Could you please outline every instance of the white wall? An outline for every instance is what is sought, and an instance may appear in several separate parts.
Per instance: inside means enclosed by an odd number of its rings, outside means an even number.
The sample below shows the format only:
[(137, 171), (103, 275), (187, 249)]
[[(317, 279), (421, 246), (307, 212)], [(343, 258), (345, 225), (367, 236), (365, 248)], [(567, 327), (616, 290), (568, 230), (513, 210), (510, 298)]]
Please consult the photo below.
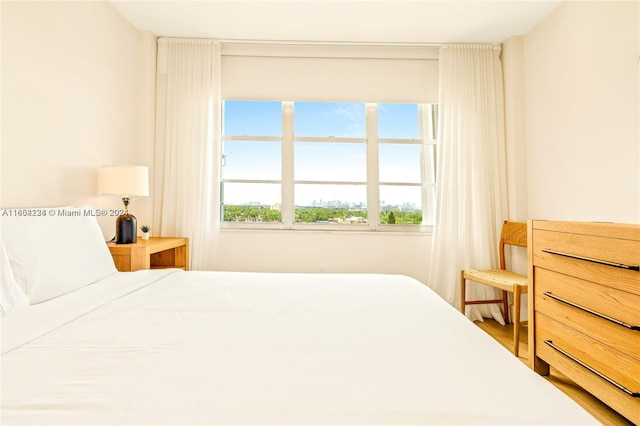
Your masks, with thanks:
[[(1, 93), (2, 99), (1, 132), (1, 207), (78, 205), (88, 203), (100, 208), (121, 208), (120, 200), (97, 196), (97, 170), (100, 165), (136, 164), (152, 166), (154, 97), (155, 89), (155, 37), (152, 33), (138, 31), (107, 2), (1, 2)], [(132, 201), (132, 213), (137, 216), (139, 224), (150, 221), (150, 198)], [(114, 235), (115, 217), (101, 219), (101, 225), (106, 237)]]
[[(502, 56), (505, 86), (505, 113), (509, 191), (509, 218), (521, 221), (531, 219), (640, 222), (640, 156), (639, 41), (638, 2), (593, 2), (571, 1), (560, 6), (527, 35), (511, 37), (503, 43)], [(520, 273), (527, 273), (526, 253), (513, 249), (511, 268)], [(523, 295), (523, 307), (527, 306)]]
[(639, 55), (639, 1), (601, 1), (597, 2), (569, 1), (560, 6), (524, 38), (525, 109), (527, 160), (528, 217), (534, 219), (600, 221), (640, 223)]
[(264, 230), (260, 231), (232, 230), (222, 230), (220, 237), (219, 269), (236, 271), (354, 273), (391, 273), (408, 275), (426, 283), (431, 242), (430, 236), (419, 234), (371, 232), (354, 232), (288, 231)]

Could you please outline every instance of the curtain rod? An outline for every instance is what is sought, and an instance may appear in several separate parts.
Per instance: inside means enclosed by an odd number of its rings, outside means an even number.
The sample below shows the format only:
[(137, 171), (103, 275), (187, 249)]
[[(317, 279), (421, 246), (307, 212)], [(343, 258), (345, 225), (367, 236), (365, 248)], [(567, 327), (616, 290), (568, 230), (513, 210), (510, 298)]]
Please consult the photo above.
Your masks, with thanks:
[(250, 44), (273, 45), (303, 45), (307, 46), (311, 45), (318, 46), (334, 46), (357, 47), (401, 47), (424, 48), (439, 48), (443, 44), (435, 43), (409, 42), (395, 42), (341, 41), (327, 41), (305, 40), (262, 40), (256, 39), (252, 40), (246, 39), (220, 39), (219, 42), (223, 44)]
[(375, 42), (353, 41), (340, 41), (288, 40), (241, 39), (219, 39), (188, 37), (174, 37), (160, 36), (157, 40), (168, 39), (183, 39), (204, 40), (214, 41), (220, 44), (235, 45), (254, 45), (277, 46), (308, 46), (331, 47), (379, 47), (434, 48), (439, 48), (447, 46), (453, 46), (490, 45), (498, 49), (502, 47), (502, 43), (466, 43), (462, 42), (450, 43), (401, 42)]
[(215, 41), (221, 44), (254, 45), (266, 45), (281, 46), (292, 45), (307, 46), (311, 45), (316, 46), (331, 46), (360, 47), (399, 47), (422, 48), (439, 48), (444, 44), (436, 43), (410, 42), (377, 42), (355, 41), (328, 41), (306, 40), (275, 40), (253, 39), (218, 39), (191, 37), (173, 37), (161, 36), (157, 39), (174, 39), (181, 38), (199, 40), (210, 40)]

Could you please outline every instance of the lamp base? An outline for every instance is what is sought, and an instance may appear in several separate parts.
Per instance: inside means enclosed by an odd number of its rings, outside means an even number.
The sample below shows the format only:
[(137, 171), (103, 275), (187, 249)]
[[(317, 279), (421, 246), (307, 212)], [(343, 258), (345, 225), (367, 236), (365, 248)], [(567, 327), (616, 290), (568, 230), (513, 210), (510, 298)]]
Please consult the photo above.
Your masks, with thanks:
[(118, 217), (116, 221), (116, 244), (131, 244), (137, 242), (137, 221), (134, 215), (127, 214), (123, 214)]

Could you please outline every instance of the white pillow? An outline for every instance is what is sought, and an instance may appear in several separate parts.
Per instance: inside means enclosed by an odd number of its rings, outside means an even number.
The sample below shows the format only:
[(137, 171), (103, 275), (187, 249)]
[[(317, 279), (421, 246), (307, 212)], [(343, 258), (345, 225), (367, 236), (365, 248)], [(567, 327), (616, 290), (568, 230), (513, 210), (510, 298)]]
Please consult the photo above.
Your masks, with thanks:
[(16, 282), (10, 266), (9, 260), (2, 240), (0, 240), (0, 316), (3, 316), (8, 314), (15, 309), (29, 305), (29, 300)]
[[(117, 271), (94, 214), (94, 210), (89, 206), (77, 207), (23, 209), (7, 209), (0, 213), (2, 236), (15, 279), (32, 304), (48, 300), (95, 282)], [(17, 210), (22, 210), (23, 214), (15, 214)]]

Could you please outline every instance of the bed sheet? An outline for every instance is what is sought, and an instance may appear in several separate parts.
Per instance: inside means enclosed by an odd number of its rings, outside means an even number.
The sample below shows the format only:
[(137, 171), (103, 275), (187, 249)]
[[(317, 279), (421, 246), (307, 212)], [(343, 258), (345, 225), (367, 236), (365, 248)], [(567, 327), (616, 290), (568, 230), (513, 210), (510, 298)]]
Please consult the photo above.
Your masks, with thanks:
[(142, 270), (131, 273), (114, 273), (106, 278), (51, 300), (21, 308), (0, 319), (0, 352), (4, 354), (28, 342), (54, 330), (111, 301), (126, 295), (150, 284), (172, 273), (179, 271), (178, 269), (167, 269), (163, 270)]
[(170, 273), (88, 312), (5, 353), (2, 358), (2, 424), (124, 424), (131, 425), (278, 424), (596, 424), (595, 420), (573, 401), (527, 367), (428, 288), (405, 276), (354, 274), (286, 274), (189, 271)]

